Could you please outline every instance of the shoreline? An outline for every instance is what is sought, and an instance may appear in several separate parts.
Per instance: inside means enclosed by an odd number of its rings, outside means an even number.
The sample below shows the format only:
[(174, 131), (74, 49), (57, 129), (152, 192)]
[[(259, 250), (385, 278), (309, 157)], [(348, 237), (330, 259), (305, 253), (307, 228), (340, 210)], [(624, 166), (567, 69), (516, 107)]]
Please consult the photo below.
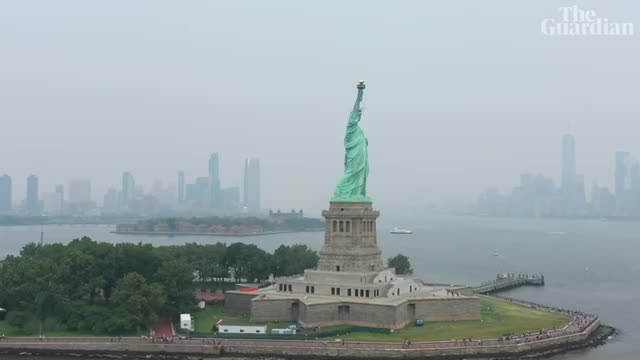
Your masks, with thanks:
[(617, 331), (612, 327), (601, 324), (600, 319), (595, 315), (561, 309), (512, 298), (500, 299), (532, 307), (537, 307), (553, 312), (571, 313), (573, 318), (563, 328), (517, 335), (511, 338), (483, 338), (463, 340), (419, 341), (408, 344), (398, 341), (383, 341), (379, 342), (350, 340), (341, 341), (337, 338), (307, 340), (280, 338), (282, 339), (216, 338), (214, 333), (208, 338), (176, 339), (166, 342), (152, 342), (147, 339), (138, 337), (114, 338), (102, 337), (49, 338), (23, 337), (12, 337), (0, 340), (0, 355), (93, 358), (118, 359), (157, 359), (172, 360), (187, 359), (191, 360), (233, 358), (294, 359), (308, 358), (321, 359), (390, 359), (399, 358), (408, 359), (461, 360), (470, 358), (490, 360), (501, 360), (525, 358), (545, 358), (559, 354), (603, 345)]
[(187, 232), (164, 232), (142, 231), (112, 231), (111, 234), (126, 235), (134, 235), (157, 236), (199, 236), (222, 237), (245, 237), (260, 236), (281, 234), (290, 233), (320, 232), (324, 232), (324, 229), (319, 229), (315, 230), (309, 229), (305, 229), (301, 230), (290, 230), (272, 231), (259, 233), (241, 234), (213, 233)]
[(122, 342), (113, 342), (108, 338), (48, 338), (41, 342), (38, 338), (11, 338), (0, 341), (0, 355), (67, 357), (88, 357), (118, 359), (126, 358), (143, 359), (192, 359), (234, 357), (282, 359), (309, 358), (327, 359), (331, 358), (356, 359), (422, 358), (460, 360), (472, 357), (478, 359), (544, 358), (558, 354), (603, 345), (609, 337), (616, 333), (614, 328), (602, 324), (597, 319), (580, 333), (527, 342), (497, 345), (457, 345), (449, 347), (428, 347), (434, 343), (416, 343), (406, 348), (399, 343), (383, 343), (349, 342), (342, 345), (335, 341), (273, 340), (250, 340), (228, 339), (221, 340), (215, 345), (207, 344), (204, 339), (179, 340), (174, 343), (147, 343), (138, 338), (124, 338)]

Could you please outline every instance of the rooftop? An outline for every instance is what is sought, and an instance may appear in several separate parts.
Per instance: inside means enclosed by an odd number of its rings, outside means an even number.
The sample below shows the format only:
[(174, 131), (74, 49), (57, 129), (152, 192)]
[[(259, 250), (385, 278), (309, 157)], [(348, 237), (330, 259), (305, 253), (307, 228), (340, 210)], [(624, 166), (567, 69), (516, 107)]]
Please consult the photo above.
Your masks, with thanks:
[[(264, 288), (256, 292), (255, 300), (297, 300), (307, 305), (339, 303), (349, 303), (370, 304), (395, 306), (413, 300), (439, 300), (448, 299), (452, 300), (461, 299), (476, 298), (476, 296), (454, 295), (450, 294), (465, 287), (461, 286), (451, 286), (435, 285), (433, 286), (426, 286), (413, 293), (408, 293), (397, 296), (360, 298), (362, 297), (326, 295), (295, 293), (279, 292), (275, 286)], [(230, 291), (227, 293), (242, 293), (239, 291)]]

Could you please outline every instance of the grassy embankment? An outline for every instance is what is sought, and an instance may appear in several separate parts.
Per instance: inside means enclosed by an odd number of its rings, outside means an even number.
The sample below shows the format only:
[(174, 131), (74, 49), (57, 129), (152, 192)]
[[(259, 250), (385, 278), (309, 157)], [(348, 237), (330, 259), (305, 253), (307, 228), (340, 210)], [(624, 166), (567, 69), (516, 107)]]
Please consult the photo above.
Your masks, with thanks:
[[(360, 332), (343, 335), (339, 337), (351, 341), (401, 341), (406, 338), (416, 341), (437, 341), (468, 338), (477, 339), (489, 339), (508, 334), (519, 334), (547, 329), (562, 328), (569, 320), (569, 316), (562, 314), (540, 310), (491, 298), (483, 297), (481, 301), (482, 310), (482, 321), (432, 322), (427, 322), (424, 326), (418, 327), (412, 325), (406, 328), (387, 334)], [(210, 307), (205, 310), (194, 313), (196, 332), (211, 332), (213, 326), (216, 321), (222, 319), (226, 325), (239, 325), (250, 324), (248, 317), (225, 314), (221, 307)], [(0, 333), (9, 336), (16, 336), (20, 333), (4, 321), (0, 321)], [(47, 331), (45, 335), (49, 337), (64, 336), (92, 336), (87, 334), (71, 332)], [(286, 328), (289, 323), (270, 323), (266, 324), (269, 330), (273, 328)], [(338, 329), (336, 326), (331, 328), (324, 328), (325, 331)], [(343, 326), (339, 328), (349, 328)]]
[(3, 335), (9, 336), (13, 336), (18, 335), (17, 330), (9, 325), (6, 320), (2, 320), (4, 321), (0, 321), (0, 335), (5, 334)]
[[(97, 335), (91, 333), (57, 330), (46, 330), (44, 332), (45, 336), (50, 337), (92, 337)], [(8, 324), (6, 320), (0, 322), (0, 335), (11, 336), (28, 336), (37, 337), (37, 331), (33, 330), (30, 335), (26, 335), (19, 330), (19, 329)], [(37, 329), (37, 324), (31, 324), (31, 329)], [(105, 336), (110, 336), (108, 335), (102, 335)]]
[(570, 319), (567, 315), (558, 313), (540, 310), (492, 298), (482, 297), (481, 302), (482, 321), (474, 321), (443, 322), (425, 323), (423, 327), (411, 326), (390, 334), (354, 333), (340, 337), (346, 340), (367, 341), (400, 341), (407, 338), (413, 341), (441, 341), (457, 339), (492, 339), (509, 334), (520, 334), (547, 329), (560, 328), (567, 324)]

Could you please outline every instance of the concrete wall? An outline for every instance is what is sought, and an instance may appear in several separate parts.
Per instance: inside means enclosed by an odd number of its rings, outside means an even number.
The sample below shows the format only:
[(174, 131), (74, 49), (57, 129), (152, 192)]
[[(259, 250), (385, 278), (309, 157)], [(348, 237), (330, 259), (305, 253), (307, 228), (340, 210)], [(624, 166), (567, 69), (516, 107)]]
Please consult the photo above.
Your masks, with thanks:
[(302, 305), (296, 300), (283, 299), (273, 300), (266, 300), (254, 299), (251, 304), (251, 322), (271, 322), (280, 321), (284, 322), (297, 321), (298, 317), (299, 309)]
[(341, 272), (331, 271), (305, 270), (304, 276), (304, 280), (310, 282), (334, 283), (343, 284), (350, 284), (354, 283), (358, 284), (363, 283), (371, 283), (377, 272), (372, 272), (358, 273), (342, 271)]
[(230, 314), (251, 316), (251, 301), (257, 294), (234, 292), (225, 292), (224, 311)]
[(384, 283), (389, 282), (396, 277), (395, 268), (387, 268), (377, 274), (376, 275), (374, 279), (373, 278), (371, 282), (376, 283)]
[[(331, 202), (329, 210), (322, 213), (329, 225), (325, 234), (325, 243), (319, 254), (318, 270), (325, 271), (336, 271), (336, 267), (340, 266), (340, 271), (357, 272), (365, 273), (384, 269), (382, 254), (377, 245), (375, 222), (380, 212), (373, 210), (371, 202)], [(342, 231), (333, 231), (333, 221), (344, 224), (349, 223), (349, 229), (345, 226)], [(364, 222), (371, 225), (364, 228)]]
[(426, 321), (481, 320), (481, 306), (479, 298), (471, 297), (448, 297), (441, 299), (432, 299), (415, 302), (409, 301), (416, 304), (415, 319), (421, 319)]
[(105, 353), (135, 353), (144, 355), (149, 354), (175, 354), (209, 356), (218, 356), (221, 354), (220, 347), (212, 345), (186, 344), (136, 343), (124, 343), (94, 342), (76, 342), (72, 340), (65, 340), (68, 342), (51, 342), (48, 339), (46, 342), (18, 343), (0, 342), (0, 350), (8, 351), (31, 352), (56, 353), (64, 352), (96, 354)]
[[(369, 290), (370, 298), (374, 298), (374, 290), (379, 290), (380, 295), (377, 297), (383, 297), (387, 292), (392, 283), (374, 283), (366, 282), (366, 276), (363, 275), (358, 280), (347, 283), (329, 276), (322, 282), (305, 282), (302, 278), (298, 279), (288, 278), (279, 279), (275, 286), (275, 290), (279, 291), (281, 283), (284, 287), (282, 293), (307, 294), (307, 286), (314, 288), (313, 295), (320, 295), (342, 297), (349, 297), (349, 293), (348, 289), (352, 289), (351, 293), (351, 297), (355, 297), (354, 289), (358, 289)], [(335, 294), (331, 294), (331, 288), (340, 289), (340, 295), (337, 295), (337, 289)], [(414, 287), (419, 287), (419, 285), (411, 280)], [(291, 285), (292, 291), (288, 292), (288, 285)], [(405, 293), (409, 293), (407, 284)]]
[(389, 297), (394, 297), (406, 295), (411, 294), (418, 291), (422, 286), (415, 280), (411, 278), (397, 277), (392, 281), (392, 287), (388, 290), (387, 290), (385, 295)]
[(308, 305), (300, 303), (297, 316), (290, 311), (292, 305), (272, 300), (254, 301), (252, 305), (252, 320), (260, 318), (254, 321), (299, 321), (304, 327), (344, 325), (362, 326), (376, 328), (399, 329), (404, 327), (418, 319), (428, 321), (481, 320), (481, 308), (479, 298), (452, 298), (410, 300), (399, 305), (364, 304), (345, 301), (328, 304), (314, 304)]
[[(305, 326), (318, 326), (349, 325), (382, 328), (396, 328), (403, 327), (397, 323), (396, 314), (396, 307), (387, 305), (360, 304), (345, 302), (331, 304), (319, 304), (303, 306), (300, 313), (299, 322)], [(338, 308), (342, 307), (342, 312)]]

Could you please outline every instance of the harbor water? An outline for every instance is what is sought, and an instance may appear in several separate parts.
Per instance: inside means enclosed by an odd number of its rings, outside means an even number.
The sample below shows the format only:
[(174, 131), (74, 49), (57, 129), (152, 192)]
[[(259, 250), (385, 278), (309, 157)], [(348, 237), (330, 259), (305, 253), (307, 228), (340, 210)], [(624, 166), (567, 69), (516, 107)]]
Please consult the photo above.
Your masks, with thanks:
[[(415, 273), (429, 282), (476, 285), (494, 278), (499, 273), (544, 273), (546, 283), (544, 287), (525, 287), (507, 291), (503, 295), (559, 307), (577, 309), (598, 314), (604, 323), (616, 327), (620, 332), (605, 346), (556, 356), (552, 359), (575, 360), (598, 360), (603, 359), (636, 360), (640, 355), (640, 310), (637, 301), (640, 297), (640, 223), (590, 220), (538, 220), (465, 217), (427, 217), (414, 221), (406, 221), (401, 224), (387, 223), (383, 220), (378, 224), (378, 242), (386, 258), (401, 253), (409, 256)], [(238, 238), (191, 236), (150, 236), (113, 234), (114, 226), (45, 226), (44, 231), (44, 242), (64, 242), (87, 235), (95, 240), (116, 243), (120, 242), (151, 243), (157, 246), (190, 243), (240, 242), (253, 243), (271, 252), (281, 244), (306, 244), (315, 249), (320, 249), (324, 236), (322, 232), (294, 233)], [(42, 228), (38, 226), (0, 226), (0, 257), (18, 253), (26, 243), (39, 241)], [(413, 230), (411, 235), (389, 235), (389, 230), (398, 225)]]

